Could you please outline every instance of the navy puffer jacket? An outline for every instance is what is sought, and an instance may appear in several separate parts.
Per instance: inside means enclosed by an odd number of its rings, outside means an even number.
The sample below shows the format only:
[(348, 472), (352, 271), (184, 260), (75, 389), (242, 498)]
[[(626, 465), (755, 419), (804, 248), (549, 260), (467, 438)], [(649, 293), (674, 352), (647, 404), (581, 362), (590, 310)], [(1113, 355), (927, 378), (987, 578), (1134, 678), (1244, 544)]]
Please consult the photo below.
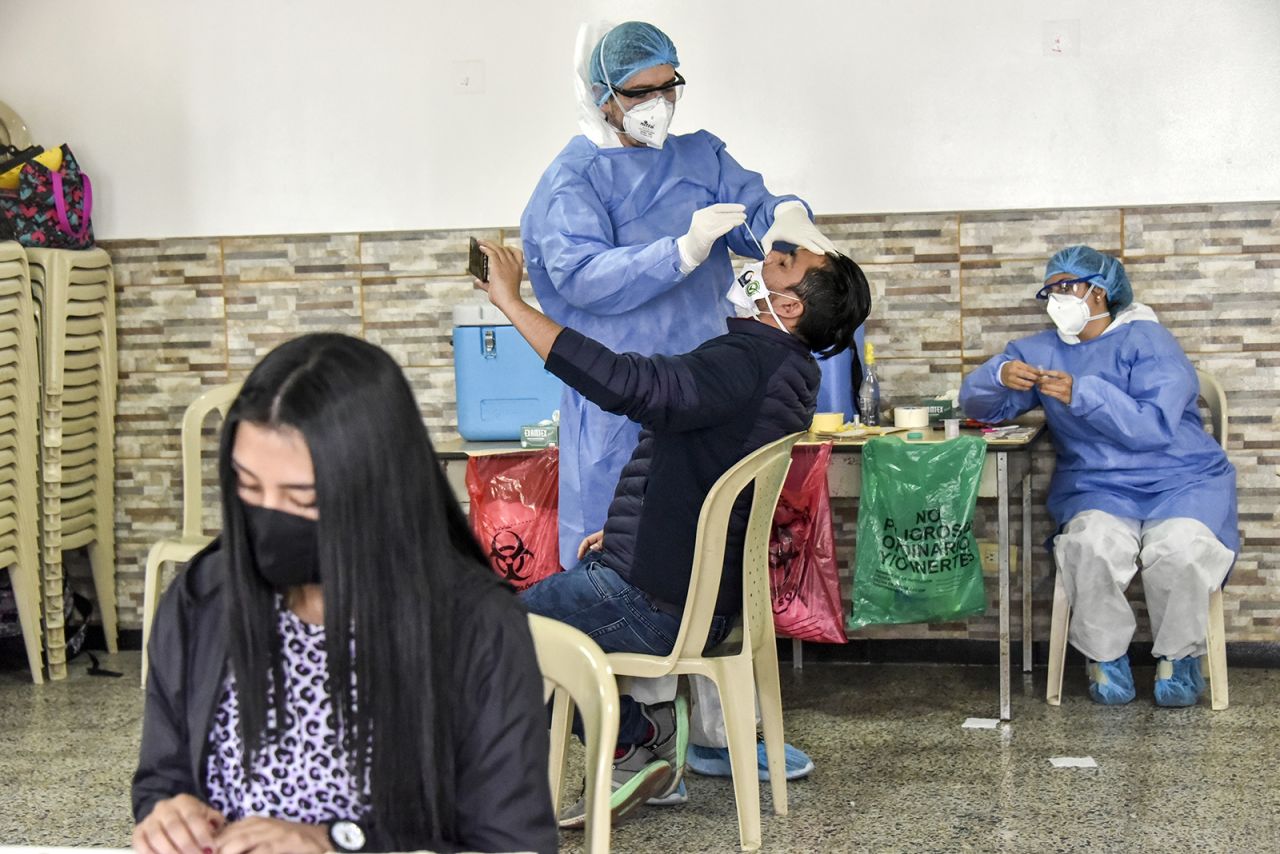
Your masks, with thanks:
[[(714, 482), (745, 455), (772, 441), (807, 428), (815, 411), (820, 369), (806, 345), (793, 336), (753, 319), (728, 319), (728, 333), (708, 341), (690, 353), (677, 356), (618, 354), (568, 328), (555, 340), (545, 367), (606, 411), (627, 416), (644, 427), (637, 448), (622, 472), (606, 520), (602, 562), (657, 601), (677, 608), (685, 605), (700, 507)], [(750, 493), (744, 493), (735, 506), (715, 613), (735, 615), (741, 608), (741, 548), (749, 507)]]

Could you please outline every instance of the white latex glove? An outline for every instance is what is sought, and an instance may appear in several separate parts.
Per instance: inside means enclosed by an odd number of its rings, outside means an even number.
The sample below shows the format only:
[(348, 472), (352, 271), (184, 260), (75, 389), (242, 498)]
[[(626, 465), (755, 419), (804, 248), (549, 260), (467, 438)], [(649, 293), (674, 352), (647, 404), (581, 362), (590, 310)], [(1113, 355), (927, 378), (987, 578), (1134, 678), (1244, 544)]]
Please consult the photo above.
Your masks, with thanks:
[(824, 235), (820, 232), (810, 219), (808, 212), (801, 202), (793, 200), (781, 203), (773, 211), (774, 220), (772, 226), (764, 235), (761, 241), (762, 247), (766, 255), (770, 252), (775, 241), (790, 243), (818, 254), (833, 253), (837, 251), (835, 245)]
[(689, 273), (707, 259), (715, 241), (746, 221), (745, 207), (741, 204), (727, 203), (719, 203), (695, 211), (692, 216), (689, 231), (676, 241), (680, 256), (682, 272)]

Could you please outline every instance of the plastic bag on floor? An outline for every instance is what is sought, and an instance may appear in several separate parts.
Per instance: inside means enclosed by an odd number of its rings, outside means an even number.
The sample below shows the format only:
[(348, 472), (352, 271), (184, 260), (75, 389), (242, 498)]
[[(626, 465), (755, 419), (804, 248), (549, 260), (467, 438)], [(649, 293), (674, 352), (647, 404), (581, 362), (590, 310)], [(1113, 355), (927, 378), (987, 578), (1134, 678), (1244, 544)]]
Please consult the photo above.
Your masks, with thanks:
[(469, 458), (466, 471), (466, 485), (470, 501), (469, 516), (472, 528), (496, 573), (520, 590), (560, 570), (558, 559), (558, 448), (549, 448), (530, 452), (473, 456)]
[(832, 444), (798, 445), (793, 450), (792, 463), (775, 511), (769, 549), (770, 576), (775, 629), (779, 635), (805, 640), (832, 643), (847, 643), (844, 623), (834, 542), (834, 531), (828, 481)]
[(987, 605), (979, 554), (972, 528), (977, 495), (987, 443), (978, 437), (965, 436), (939, 443), (907, 443), (894, 436), (872, 439), (863, 450), (854, 589), (850, 630), (873, 624), (895, 624), (951, 621), (982, 613)]

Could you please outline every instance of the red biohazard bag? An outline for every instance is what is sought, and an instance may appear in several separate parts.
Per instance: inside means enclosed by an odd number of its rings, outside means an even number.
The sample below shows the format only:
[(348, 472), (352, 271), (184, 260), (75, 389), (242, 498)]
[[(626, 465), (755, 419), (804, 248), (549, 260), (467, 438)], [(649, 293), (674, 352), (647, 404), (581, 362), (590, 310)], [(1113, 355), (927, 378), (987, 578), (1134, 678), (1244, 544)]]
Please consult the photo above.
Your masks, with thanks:
[(526, 452), (473, 456), (469, 458), (466, 471), (466, 485), (470, 501), (469, 517), (472, 528), (496, 573), (520, 590), (560, 570), (558, 555), (558, 448)]
[(769, 550), (770, 573), (775, 629), (779, 635), (805, 640), (832, 643), (847, 643), (834, 544), (834, 530), (827, 477), (833, 445), (826, 443), (821, 445), (799, 445), (794, 448), (792, 463), (775, 512)]

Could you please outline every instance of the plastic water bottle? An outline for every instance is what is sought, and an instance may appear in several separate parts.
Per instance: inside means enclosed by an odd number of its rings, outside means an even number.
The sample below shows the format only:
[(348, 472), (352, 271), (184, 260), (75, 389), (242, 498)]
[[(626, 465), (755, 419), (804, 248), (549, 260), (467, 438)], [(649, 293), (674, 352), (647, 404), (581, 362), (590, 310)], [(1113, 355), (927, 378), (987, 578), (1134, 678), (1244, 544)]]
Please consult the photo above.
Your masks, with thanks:
[(874, 370), (875, 359), (873, 345), (868, 341), (865, 345), (864, 374), (858, 397), (858, 408), (863, 424), (869, 426), (878, 426), (880, 422), (880, 386)]

